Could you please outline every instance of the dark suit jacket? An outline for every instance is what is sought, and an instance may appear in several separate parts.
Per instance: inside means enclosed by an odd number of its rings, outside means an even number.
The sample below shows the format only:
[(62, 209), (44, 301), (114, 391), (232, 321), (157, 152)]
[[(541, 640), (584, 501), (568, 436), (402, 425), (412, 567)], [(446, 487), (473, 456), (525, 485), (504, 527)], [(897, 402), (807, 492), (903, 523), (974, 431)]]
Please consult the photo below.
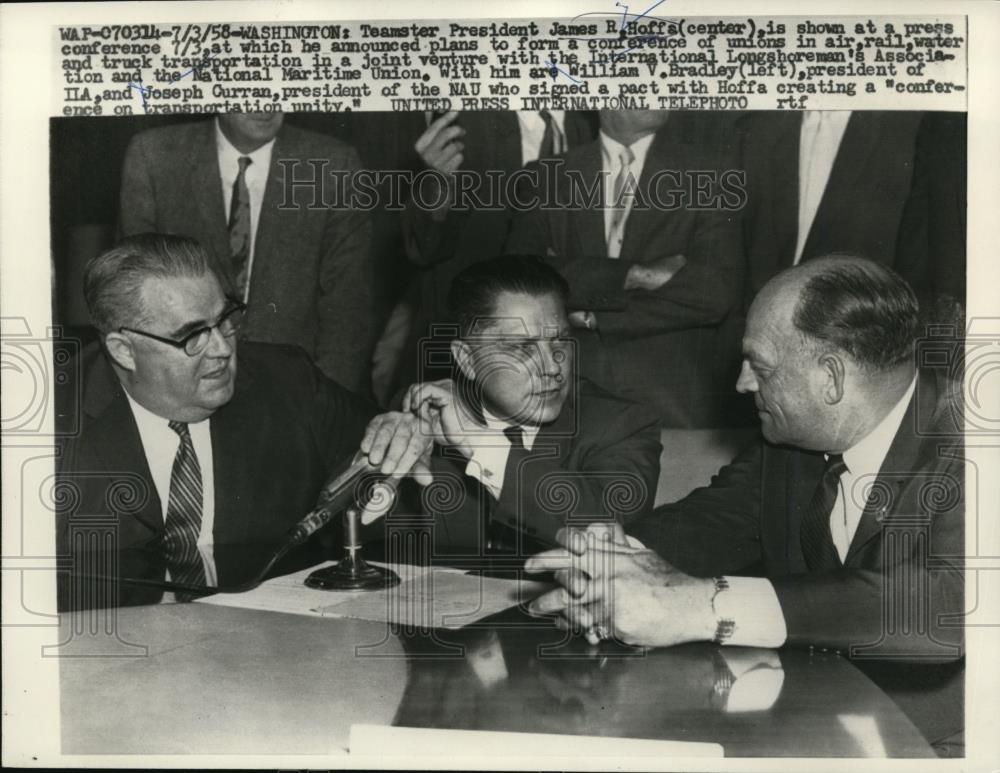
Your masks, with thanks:
[[(474, 209), (463, 211), (451, 211), (442, 223), (434, 222), (428, 213), (409, 202), (403, 214), (403, 225), (409, 258), (417, 268), (406, 300), (414, 310), (410, 336), (405, 346), (396, 381), (403, 386), (418, 380), (448, 376), (443, 372), (431, 371), (421, 359), (420, 340), (428, 335), (432, 325), (449, 323), (446, 300), (453, 277), (469, 264), (501, 254), (511, 228), (513, 213), (507, 208), (508, 200), (502, 195), (495, 210)], [(516, 111), (474, 111), (461, 113), (456, 122), (465, 129), (462, 169), (477, 173), (485, 183), (472, 193), (485, 202), (489, 200), (487, 171), (501, 172), (501, 191), (510, 174), (522, 168), (521, 135)], [(591, 115), (567, 110), (564, 125), (567, 147), (572, 148), (591, 141), (595, 131)]]
[(435, 482), (424, 497), (424, 511), (435, 515), (435, 547), (451, 552), (463, 551), (478, 555), (484, 542), (483, 527), (489, 517), (523, 536), (521, 555), (526, 555), (543, 546), (555, 545), (555, 533), (572, 519), (583, 525), (612, 515), (627, 524), (651, 511), (659, 476), (660, 432), (656, 418), (649, 409), (612, 396), (581, 378), (576, 398), (567, 402), (557, 420), (541, 428), (529, 453), (518, 462), (513, 453), (509, 456), (500, 499), (496, 501), (474, 478), (465, 474), (466, 459), (454, 449), (438, 449), (432, 461)]
[[(339, 196), (331, 170), (357, 171), (361, 164), (354, 149), (340, 141), (285, 125), (276, 140), (256, 234), (247, 315), (240, 336), (248, 340), (301, 345), (327, 375), (351, 389), (368, 391), (371, 347), (376, 333), (372, 297), (375, 278), (371, 250), (371, 228), (368, 213), (358, 209), (324, 207)], [(122, 180), (120, 225), (123, 235), (154, 231), (187, 235), (200, 241), (231, 281), (231, 261), (223, 194), (212, 121), (200, 121), (142, 132), (133, 139), (127, 151)], [(303, 161), (294, 168), (295, 180), (313, 180), (314, 167), (304, 162), (317, 158), (328, 162), (319, 174), (325, 174), (322, 198), (311, 186), (301, 185), (285, 199), (291, 183), (279, 161)]]
[[(743, 291), (744, 274), (737, 213), (712, 208), (696, 209), (688, 201), (675, 210), (635, 207), (628, 217), (620, 259), (607, 259), (603, 209), (566, 199), (573, 188), (565, 173), (580, 174), (590, 187), (602, 172), (600, 140), (568, 153), (564, 169), (556, 171), (551, 181), (556, 190), (550, 195), (562, 205), (531, 210), (519, 215), (505, 252), (545, 255), (571, 285), (570, 308), (596, 312), (598, 332), (580, 332), (580, 373), (612, 393), (654, 407), (665, 427), (715, 426), (722, 396), (731, 392), (731, 385), (718, 385), (716, 357), (719, 325), (736, 307)], [(681, 134), (678, 123), (661, 128), (649, 149), (638, 185), (642, 191), (657, 171), (723, 170), (730, 168), (725, 143), (704, 143)], [(657, 291), (624, 290), (625, 276), (633, 264), (682, 253), (688, 263)], [(660, 199), (667, 203), (665, 186)]]
[[(909, 112), (854, 111), (848, 121), (825, 191), (803, 249), (802, 260), (834, 252), (853, 252), (890, 266), (894, 263), (897, 235), (903, 206), (910, 187), (915, 137), (921, 114)], [(748, 204), (744, 221), (747, 256), (749, 262), (751, 299), (770, 278), (793, 263), (798, 233), (799, 152), (802, 115), (797, 112), (750, 113), (744, 123), (743, 160), (747, 175)]]
[[(246, 342), (239, 345), (236, 387), (232, 399), (212, 415), (210, 426), (213, 452), (215, 497), (214, 542), (218, 548), (256, 544), (275, 545), (278, 537), (314, 507), (320, 488), (337, 464), (356, 451), (374, 407), (320, 374), (299, 348)], [(88, 516), (109, 515), (115, 522), (114, 550), (121, 554), (138, 551), (156, 542), (164, 531), (162, 507), (147, 464), (138, 429), (121, 384), (102, 352), (93, 344), (67, 366), (57, 391), (57, 425), (69, 433), (58, 445), (57, 480), (67, 494), (56, 503), (59, 553), (76, 557), (81, 543), (72, 534), (87, 525)]]
[[(697, 489), (678, 503), (662, 506), (630, 532), (684, 571), (700, 576), (759, 572), (772, 580), (786, 621), (788, 645), (817, 645), (845, 651), (881, 642), (885, 656), (908, 655), (933, 661), (955, 660), (961, 656), (963, 599), (964, 511), (964, 466), (962, 438), (956, 427), (962, 416), (951, 383), (924, 372), (880, 471), (841, 570), (821, 573), (809, 572), (800, 547), (800, 523), (824, 470), (824, 455), (758, 442), (721, 470), (708, 487)], [(926, 630), (910, 636), (885, 637), (885, 615), (896, 615), (910, 623), (918, 613)]]
[(948, 296), (964, 306), (966, 291), (967, 118), (965, 113), (928, 112), (924, 114), (917, 136), (912, 186), (901, 217), (895, 268), (911, 285), (922, 300), (931, 301), (942, 295)]

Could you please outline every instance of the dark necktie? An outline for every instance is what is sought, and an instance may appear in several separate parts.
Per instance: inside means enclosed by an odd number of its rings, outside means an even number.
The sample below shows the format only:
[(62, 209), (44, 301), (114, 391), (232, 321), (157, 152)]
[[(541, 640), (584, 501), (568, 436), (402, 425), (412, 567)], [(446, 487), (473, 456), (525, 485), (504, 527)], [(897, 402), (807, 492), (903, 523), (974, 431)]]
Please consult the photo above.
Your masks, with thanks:
[(832, 539), (830, 527), (830, 516), (837, 499), (840, 477), (848, 469), (841, 455), (834, 454), (828, 456), (824, 472), (803, 518), (801, 525), (800, 543), (809, 570), (813, 572), (828, 571), (840, 568), (842, 564)]
[(251, 220), (250, 197), (246, 179), (246, 169), (253, 162), (248, 156), (239, 157), (239, 171), (233, 187), (228, 228), (233, 270), (237, 292), (240, 298), (244, 298), (247, 283), (250, 253), (251, 233)]
[[(162, 546), (172, 581), (188, 585), (204, 586), (206, 582), (204, 566), (197, 544), (201, 528), (203, 504), (203, 489), (200, 467), (192, 442), (187, 424), (171, 420), (168, 426), (180, 436), (180, 442), (172, 468), (170, 487)], [(190, 600), (191, 596), (177, 593), (178, 601)]]
[[(486, 508), (487, 521), (486, 526), (486, 552), (493, 554), (507, 554), (516, 552), (516, 536), (511, 527), (493, 518), (496, 503), (489, 497), (490, 506)], [(515, 425), (504, 428), (503, 432), (511, 445), (506, 466), (507, 473), (504, 478), (504, 488), (513, 491), (518, 497), (518, 469), (521, 461), (528, 453), (523, 442), (523, 429), (519, 426)]]
[(557, 125), (552, 115), (546, 110), (540, 110), (539, 114), (545, 123), (545, 128), (539, 151), (539, 159), (547, 159), (552, 158), (562, 152), (561, 134)]

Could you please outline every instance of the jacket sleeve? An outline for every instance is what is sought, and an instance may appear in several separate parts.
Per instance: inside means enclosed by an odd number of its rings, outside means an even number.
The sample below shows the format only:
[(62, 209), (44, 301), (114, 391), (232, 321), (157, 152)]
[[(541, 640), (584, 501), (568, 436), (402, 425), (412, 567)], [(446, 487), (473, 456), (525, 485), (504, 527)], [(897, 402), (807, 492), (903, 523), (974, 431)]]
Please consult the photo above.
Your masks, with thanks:
[(519, 465), (513, 457), (509, 458), (502, 492), (494, 517), (542, 542), (554, 544), (556, 531), (570, 523), (582, 526), (594, 521), (613, 517), (626, 523), (650, 513), (659, 477), (660, 429), (656, 416), (643, 407), (628, 403), (624, 410), (602, 422), (607, 430), (577, 456), (559, 457), (557, 446), (548, 446), (541, 440)]
[(759, 529), (762, 444), (755, 443), (738, 455), (732, 462), (721, 469), (708, 486), (697, 489), (678, 502), (660, 506), (650, 515), (630, 527), (627, 532), (683, 571), (696, 576), (709, 576), (739, 573), (761, 561)]
[(739, 304), (745, 275), (745, 265), (736, 218), (722, 211), (697, 214), (695, 229), (686, 264), (669, 281), (656, 290), (624, 290), (625, 276), (632, 262), (603, 261), (612, 267), (600, 266), (598, 270), (617, 271), (618, 277), (593, 277), (605, 288), (612, 288), (609, 299), (607, 289), (599, 291), (597, 285), (589, 295), (603, 299), (608, 311), (600, 311), (594, 303), (590, 309), (597, 314), (599, 335), (608, 340), (625, 340), (696, 327), (718, 325)]

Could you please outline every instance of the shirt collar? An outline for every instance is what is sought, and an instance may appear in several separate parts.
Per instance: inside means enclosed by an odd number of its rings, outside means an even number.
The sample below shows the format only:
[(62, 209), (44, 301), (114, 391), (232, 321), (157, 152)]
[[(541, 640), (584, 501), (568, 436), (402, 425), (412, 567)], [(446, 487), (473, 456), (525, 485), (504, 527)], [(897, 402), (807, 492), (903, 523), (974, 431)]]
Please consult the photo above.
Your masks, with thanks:
[[(517, 116), (519, 124), (522, 128), (533, 130), (537, 129), (544, 130), (545, 121), (538, 111), (517, 111)], [(549, 112), (557, 127), (564, 132), (565, 111), (559, 110), (550, 110)]]
[(482, 411), (483, 418), (488, 428), (502, 433), (505, 429), (516, 426), (520, 426), (523, 433), (523, 442), (526, 449), (530, 451), (533, 445), (534, 441), (540, 430), (539, 425), (518, 425), (512, 422), (503, 420), (497, 417), (484, 407)]
[(878, 425), (868, 434), (843, 453), (843, 460), (852, 475), (878, 473), (903, 420), (904, 415), (913, 395), (916, 383), (916, 374), (905, 393)]
[(223, 177), (235, 179), (238, 174), (238, 162), (241, 157), (246, 156), (250, 158), (252, 162), (249, 169), (267, 171), (270, 166), (271, 157), (276, 138), (274, 138), (252, 152), (246, 154), (242, 153), (230, 142), (221, 129), (217, 117), (214, 122), (217, 152), (219, 156), (220, 167)]
[[(154, 413), (137, 402), (123, 386), (122, 390), (125, 394), (128, 401), (137, 424), (142, 428), (157, 427), (169, 428), (169, 420)], [(187, 423), (192, 427), (210, 421), (210, 417), (198, 422)]]
[[(610, 137), (601, 129), (600, 136), (601, 147), (605, 163), (609, 168), (613, 169), (617, 167), (619, 157), (626, 146)], [(646, 155), (655, 137), (655, 132), (651, 132), (629, 145), (634, 157), (631, 167), (639, 170), (643, 168)]]

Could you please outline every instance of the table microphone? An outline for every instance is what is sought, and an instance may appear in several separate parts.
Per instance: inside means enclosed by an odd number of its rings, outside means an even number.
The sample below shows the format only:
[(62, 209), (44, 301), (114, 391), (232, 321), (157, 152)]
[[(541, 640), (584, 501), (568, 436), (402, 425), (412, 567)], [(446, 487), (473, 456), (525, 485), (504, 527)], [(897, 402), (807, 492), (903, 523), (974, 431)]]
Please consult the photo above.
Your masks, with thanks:
[[(384, 482), (389, 476), (379, 473), (376, 465), (371, 464), (364, 452), (358, 451), (352, 458), (338, 466), (321, 490), (316, 507), (297, 523), (285, 532), (272, 556), (261, 570), (253, 578), (236, 586), (222, 587), (193, 586), (180, 583), (123, 577), (121, 581), (129, 584), (148, 586), (170, 591), (180, 591), (201, 595), (211, 595), (217, 593), (238, 593), (250, 590), (259, 585), (279, 560), (293, 548), (302, 545), (317, 531), (347, 509), (359, 502), (365, 503), (380, 495), (374, 490), (375, 486)], [(108, 579), (99, 574), (96, 579)]]

